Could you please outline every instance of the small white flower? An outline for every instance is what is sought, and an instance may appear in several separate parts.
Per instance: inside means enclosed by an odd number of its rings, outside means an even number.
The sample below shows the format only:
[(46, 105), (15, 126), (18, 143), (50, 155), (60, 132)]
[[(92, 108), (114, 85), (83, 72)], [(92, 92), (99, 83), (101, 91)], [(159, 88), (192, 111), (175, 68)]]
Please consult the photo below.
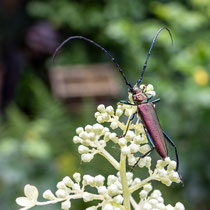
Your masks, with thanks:
[(46, 190), (43, 194), (43, 198), (44, 198), (48, 200), (55, 200), (56, 198), (54, 195), (51, 191), (52, 190)]
[(129, 166), (133, 166), (136, 162), (137, 160), (133, 155), (129, 155), (128, 158), (128, 164)]
[(185, 208), (183, 204), (179, 202), (177, 203), (176, 204), (174, 210), (185, 210)]
[(71, 187), (72, 187), (74, 183), (69, 176), (67, 176), (63, 178), (63, 182), (64, 182), (66, 186)]
[(168, 171), (172, 171), (172, 170), (176, 169), (177, 163), (174, 161), (170, 161), (170, 162), (167, 168)]
[(104, 127), (100, 124), (94, 124), (93, 127), (93, 129), (96, 134), (100, 134), (102, 132), (103, 128)]
[(110, 132), (106, 132), (104, 136), (104, 139), (106, 142), (110, 140), (110, 135), (111, 133)]
[(78, 148), (79, 155), (80, 154), (84, 154), (90, 152), (90, 149), (87, 147), (83, 145), (80, 145)]
[(119, 204), (122, 204), (124, 199), (122, 196), (123, 195), (116, 195), (118, 196), (114, 197), (114, 201)]
[(94, 155), (90, 153), (86, 153), (88, 154), (82, 154), (81, 159), (83, 162), (89, 162), (93, 159)]
[(95, 179), (96, 186), (102, 186), (104, 184), (105, 178), (105, 177), (101, 175), (97, 175), (94, 179)]
[(116, 116), (119, 117), (123, 114), (123, 111), (121, 109), (117, 109), (116, 112)]
[(135, 178), (132, 185), (134, 186), (135, 185), (140, 183), (141, 181), (141, 179), (139, 178)]
[(37, 188), (34, 186), (27, 184), (26, 186), (25, 184), (24, 191), (25, 197), (19, 197), (16, 199), (16, 203), (21, 206), (24, 207), (28, 207), (28, 208), (32, 207), (36, 205), (39, 193), (38, 192)]
[(112, 122), (110, 125), (110, 126), (114, 131), (117, 127), (118, 129), (118, 123), (116, 122)]
[(66, 190), (66, 186), (64, 182), (62, 181), (61, 181), (57, 183), (56, 187), (59, 189), (61, 189)]
[(71, 208), (71, 202), (68, 200), (67, 200), (61, 203), (61, 209), (68, 210)]
[(84, 175), (83, 178), (83, 183), (84, 187), (86, 185), (94, 186), (95, 185), (95, 181), (94, 177), (93, 177), (89, 175)]
[(88, 133), (85, 131), (84, 131), (80, 133), (79, 136), (81, 138), (85, 140), (88, 139)]
[(152, 209), (152, 205), (149, 203), (145, 203), (143, 207), (144, 210), (148, 210)]
[(84, 142), (83, 141), (80, 137), (76, 136), (74, 136), (73, 138), (73, 142), (76, 144)]
[(97, 119), (98, 124), (99, 123), (103, 123), (104, 121), (103, 117), (102, 116), (98, 116)]
[(108, 121), (110, 119), (110, 115), (107, 114), (109, 113), (102, 113), (101, 116), (102, 116), (104, 121)]
[(132, 143), (129, 145), (131, 153), (137, 153), (139, 151), (140, 147), (141, 146), (133, 143)]
[(108, 187), (108, 191), (109, 195), (113, 196), (119, 193), (119, 191), (117, 185), (113, 184), (112, 184)]
[(127, 155), (131, 154), (130, 153), (130, 148), (126, 146), (124, 146), (121, 150), (122, 154)]
[(68, 195), (66, 191), (61, 189), (58, 189), (55, 194), (57, 194), (55, 195), (59, 198), (67, 198)]
[(102, 210), (114, 210), (112, 205), (110, 204), (106, 204), (106, 205), (102, 207)]
[(125, 137), (125, 138), (128, 142), (132, 140), (133, 140), (134, 136), (135, 138), (135, 133), (132, 131), (128, 131)]
[(107, 192), (107, 188), (105, 186), (102, 186), (98, 187), (98, 193), (103, 195), (104, 194)]
[(91, 125), (87, 125), (86, 127), (85, 125), (85, 131), (90, 132), (94, 129), (93, 128)]
[(152, 96), (156, 96), (156, 92), (154, 91), (147, 91), (147, 94), (151, 94)]
[(108, 114), (112, 116), (113, 114), (114, 116), (114, 110), (112, 106), (108, 106), (107, 108), (106, 106), (106, 110)]
[(120, 146), (122, 147), (126, 145), (127, 143), (126, 139), (124, 138), (120, 138), (119, 141), (118, 141)]
[(94, 114), (95, 118), (97, 118), (102, 114), (99, 112), (95, 112), (95, 116)]
[(139, 195), (141, 199), (145, 199), (147, 197), (148, 193), (146, 190), (141, 190), (139, 194)]
[(152, 84), (148, 84), (146, 88), (146, 91), (153, 91), (154, 89), (154, 88)]
[(76, 130), (76, 132), (78, 135), (85, 130), (81, 127), (78, 127)]
[(146, 163), (146, 162), (145, 158), (141, 158), (139, 162), (138, 161), (138, 166), (141, 168), (145, 167)]
[(113, 175), (109, 175), (107, 179), (107, 184), (110, 185), (116, 182), (118, 178), (117, 177)]
[(165, 210), (165, 205), (162, 203), (158, 203), (156, 206), (158, 209)]
[(174, 207), (169, 204), (170, 205), (167, 205), (165, 209), (168, 210), (174, 210)]
[(151, 147), (147, 144), (146, 144), (142, 146), (141, 146), (139, 150), (142, 154), (146, 154), (150, 149), (151, 151)]
[(144, 185), (143, 189), (144, 187), (144, 191), (145, 190), (149, 193), (152, 189), (152, 185), (149, 183), (145, 185)]
[(98, 111), (102, 113), (106, 111), (105, 108), (106, 107), (102, 104), (100, 104), (97, 108)]
[(81, 174), (79, 173), (74, 173), (73, 176), (74, 180), (78, 183), (81, 181)]
[(79, 191), (80, 189), (80, 184), (78, 183), (74, 183), (74, 186), (73, 184), (72, 188), (74, 191)]
[(90, 193), (86, 192), (84, 192), (83, 195), (83, 200), (86, 202), (92, 201), (94, 199), (94, 195)]
[(159, 202), (155, 199), (150, 199), (149, 202), (152, 206), (156, 206), (158, 203)]
[(102, 131), (102, 135), (107, 134), (105, 133), (109, 132), (109, 128), (105, 127), (104, 127)]

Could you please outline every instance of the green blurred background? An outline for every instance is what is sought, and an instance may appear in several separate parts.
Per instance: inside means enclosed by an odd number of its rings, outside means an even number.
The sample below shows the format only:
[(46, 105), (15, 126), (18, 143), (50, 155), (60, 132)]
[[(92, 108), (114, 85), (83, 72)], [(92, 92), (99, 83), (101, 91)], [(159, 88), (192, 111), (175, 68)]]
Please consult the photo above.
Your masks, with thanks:
[[(67, 104), (53, 96), (48, 75), (51, 67), (50, 60), (56, 46), (69, 36), (74, 35), (80, 35), (85, 36), (99, 43), (115, 57), (129, 80), (133, 85), (139, 77), (151, 43), (159, 28), (166, 26), (171, 30), (174, 41), (173, 48), (167, 33), (162, 31), (153, 49), (144, 78), (144, 83), (150, 83), (154, 85), (157, 95), (161, 100), (156, 109), (163, 128), (175, 142), (179, 151), (180, 163), (180, 169), (185, 185), (183, 189), (180, 184), (174, 184), (169, 188), (158, 183), (154, 182), (154, 186), (162, 191), (166, 203), (174, 204), (179, 201), (183, 203), (187, 209), (196, 210), (207, 210), (210, 206), (210, 166), (209, 162), (210, 140), (210, 87), (209, 83), (210, 61), (210, 0), (147, 1), (139, 0), (126, 1), (108, 0), (104, 1), (92, 0), (80, 0), (76, 1), (60, 0), (27, 1), (21, 0), (10, 1), (2, 0), (0, 4), (0, 42), (1, 106), (0, 143), (0, 209), (8, 210), (19, 208), (15, 203), (15, 198), (23, 195), (23, 186), (29, 183), (37, 186), (41, 192), (47, 189), (55, 190), (55, 184), (66, 175), (70, 176), (76, 171), (86, 174), (96, 175), (101, 168), (99, 162), (104, 161), (104, 174), (116, 173), (102, 158), (96, 157), (92, 163), (84, 164), (80, 162), (80, 157), (77, 153), (77, 146), (73, 144), (72, 139), (78, 126), (83, 126), (94, 123), (94, 113), (96, 109), (96, 104), (92, 98), (83, 98), (81, 104), (80, 111), (74, 112)], [(66, 45), (56, 59), (56, 64), (83, 64), (111, 62), (103, 52), (86, 42), (76, 40)], [(110, 104), (116, 107), (116, 102), (127, 97), (127, 87), (119, 74), (117, 74), (121, 82), (121, 96), (117, 99), (110, 100)], [(78, 201), (72, 203), (75, 209), (84, 209), (88, 204)], [(59, 209), (60, 205), (33, 208), (36, 209)], [(170, 155), (174, 159), (173, 149), (169, 149)], [(136, 170), (136, 175), (142, 174), (140, 170)], [(154, 161), (159, 157), (153, 153)], [(120, 152), (114, 147), (115, 152)]]

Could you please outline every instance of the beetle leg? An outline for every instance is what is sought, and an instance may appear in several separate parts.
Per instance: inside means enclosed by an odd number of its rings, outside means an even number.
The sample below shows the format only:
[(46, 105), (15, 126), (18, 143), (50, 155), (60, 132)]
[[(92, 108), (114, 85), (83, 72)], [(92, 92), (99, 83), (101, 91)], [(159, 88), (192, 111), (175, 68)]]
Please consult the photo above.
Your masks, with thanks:
[(150, 150), (146, 153), (145, 154), (140, 156), (135, 164), (131, 167), (131, 171), (133, 171), (133, 170), (136, 166), (140, 160), (140, 159), (145, 157), (149, 154), (154, 150), (155, 146), (148, 132), (145, 130), (145, 132), (151, 147), (151, 150)]
[(163, 131), (162, 131), (168, 142), (174, 147), (176, 159), (177, 165), (175, 170), (175, 172), (176, 170), (179, 175), (181, 181), (184, 186), (184, 183), (182, 177), (179, 173), (178, 171), (179, 167), (179, 161), (178, 152), (175, 144), (169, 136)]
[(136, 112), (132, 114), (130, 118), (127, 126), (126, 129), (125, 133), (121, 136), (118, 136), (118, 138), (121, 138), (126, 136), (127, 132), (131, 122), (134, 118), (137, 113), (138, 112)]
[(154, 104), (159, 102), (160, 100), (160, 98), (156, 99), (151, 102)]

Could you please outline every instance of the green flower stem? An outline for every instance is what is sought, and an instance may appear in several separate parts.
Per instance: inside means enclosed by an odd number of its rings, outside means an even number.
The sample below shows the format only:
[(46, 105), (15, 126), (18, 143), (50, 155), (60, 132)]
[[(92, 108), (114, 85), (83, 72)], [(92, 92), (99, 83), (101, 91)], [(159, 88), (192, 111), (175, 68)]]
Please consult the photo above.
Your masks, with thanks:
[(120, 166), (120, 165), (113, 157), (113, 156), (108, 153), (104, 148), (100, 148), (100, 153), (98, 154), (100, 154), (106, 158), (113, 166), (116, 170), (119, 170)]
[(129, 193), (131, 194), (137, 190), (143, 187), (144, 185), (152, 180), (156, 180), (156, 174), (153, 174), (147, 178), (143, 180), (138, 184), (137, 184), (129, 189)]
[(124, 203), (125, 210), (130, 210), (130, 194), (127, 181), (126, 172), (126, 155), (121, 154), (120, 167), (120, 174), (122, 186), (123, 191)]
[(134, 209), (136, 210), (140, 207), (138, 205), (132, 196), (130, 196), (130, 201)]

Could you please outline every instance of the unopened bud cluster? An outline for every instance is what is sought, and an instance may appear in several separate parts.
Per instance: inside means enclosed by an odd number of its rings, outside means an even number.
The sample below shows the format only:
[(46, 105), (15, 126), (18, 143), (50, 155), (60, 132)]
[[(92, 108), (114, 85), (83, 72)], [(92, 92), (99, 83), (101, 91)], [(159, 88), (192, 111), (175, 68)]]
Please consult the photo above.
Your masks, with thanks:
[[(152, 188), (150, 181), (154, 180), (159, 181), (169, 187), (173, 182), (180, 183), (179, 174), (175, 171), (176, 167), (176, 162), (167, 157), (165, 160), (158, 160), (155, 168), (151, 168), (152, 159), (149, 155), (139, 160), (137, 166), (141, 168), (145, 167), (148, 171), (148, 177), (142, 181), (139, 177), (134, 177), (134, 173), (126, 172), (126, 167), (123, 163), (116, 160), (106, 149), (107, 143), (112, 142), (118, 146), (121, 152), (119, 160), (123, 156), (129, 166), (133, 166), (138, 160), (138, 156), (146, 153), (151, 149), (145, 134), (144, 128), (138, 116), (136, 120), (131, 122), (126, 135), (124, 136), (129, 121), (133, 113), (136, 112), (136, 106), (120, 104), (115, 111), (112, 106), (105, 107), (104, 105), (99, 105), (95, 114), (97, 124), (76, 128), (77, 135), (72, 139), (75, 144), (79, 144), (78, 151), (83, 162), (89, 162), (94, 159), (96, 155), (101, 155), (106, 158), (109, 163), (118, 171), (117, 175), (110, 175), (106, 178), (101, 175), (92, 176), (88, 175), (81, 176), (79, 173), (75, 173), (72, 179), (67, 176), (57, 184), (57, 190), (54, 195), (50, 190), (45, 191), (43, 197), (48, 201), (44, 202), (37, 202), (38, 190), (33, 186), (26, 184), (25, 197), (17, 198), (17, 203), (23, 207), (22, 210), (31, 208), (36, 205), (46, 205), (61, 202), (61, 209), (67, 210), (71, 208), (71, 201), (74, 199), (83, 199), (85, 203), (94, 200), (99, 201), (97, 205), (89, 207), (85, 210), (94, 210), (98, 209), (107, 210), (115, 210), (128, 209), (125, 203), (130, 202), (131, 197), (133, 200), (131, 203), (134, 209), (166, 209), (183, 210), (184, 206), (180, 203), (177, 203), (174, 208), (170, 205), (165, 205), (162, 197), (160, 191), (156, 190), (152, 192)], [(141, 85), (140, 87), (149, 95), (155, 96), (155, 92), (152, 85)], [(136, 202), (132, 197), (132, 193), (140, 189), (139, 195), (140, 201)], [(96, 194), (86, 191), (86, 185), (96, 189)], [(126, 124), (120, 120), (123, 116), (128, 118)], [(102, 123), (110, 123), (109, 127), (102, 126)], [(114, 132), (118, 127), (118, 133)], [(130, 95), (129, 100), (133, 103)]]

